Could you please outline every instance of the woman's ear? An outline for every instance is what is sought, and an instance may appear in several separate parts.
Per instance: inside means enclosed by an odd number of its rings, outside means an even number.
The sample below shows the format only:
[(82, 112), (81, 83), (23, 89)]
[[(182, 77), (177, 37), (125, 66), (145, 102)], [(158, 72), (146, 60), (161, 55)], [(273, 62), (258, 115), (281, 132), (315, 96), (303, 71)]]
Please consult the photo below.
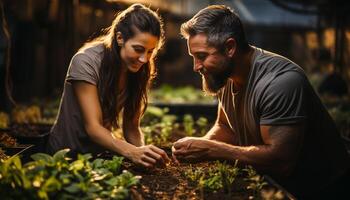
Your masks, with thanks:
[(235, 53), (237, 48), (237, 44), (234, 38), (228, 38), (225, 43), (225, 52), (227, 55), (228, 56), (231, 58), (233, 57)]
[(116, 37), (117, 43), (119, 47), (123, 46), (124, 42), (121, 32), (117, 32), (116, 35)]

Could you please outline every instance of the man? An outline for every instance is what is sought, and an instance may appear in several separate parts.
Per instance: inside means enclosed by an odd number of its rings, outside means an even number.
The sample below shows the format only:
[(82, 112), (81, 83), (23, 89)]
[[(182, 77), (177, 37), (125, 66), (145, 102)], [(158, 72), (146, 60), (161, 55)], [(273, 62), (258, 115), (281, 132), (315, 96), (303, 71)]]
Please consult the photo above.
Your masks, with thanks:
[(347, 173), (350, 164), (349, 157), (342, 143), (334, 123), (314, 91), (303, 71), (297, 64), (279, 55), (249, 45), (246, 40), (242, 24), (238, 16), (227, 6), (209, 6), (201, 11), (181, 26), (181, 34), (187, 39), (189, 52), (194, 60), (194, 70), (202, 75), (203, 88), (206, 93), (217, 96), (219, 101), (218, 110), (218, 116), (215, 124), (209, 132), (202, 138), (186, 137), (174, 143), (173, 150), (173, 157), (178, 160), (209, 159), (239, 160), (240, 163), (252, 165), (261, 172), (270, 174), (292, 193), (298, 197), (307, 198), (325, 194), (331, 194), (341, 182), (340, 177)]

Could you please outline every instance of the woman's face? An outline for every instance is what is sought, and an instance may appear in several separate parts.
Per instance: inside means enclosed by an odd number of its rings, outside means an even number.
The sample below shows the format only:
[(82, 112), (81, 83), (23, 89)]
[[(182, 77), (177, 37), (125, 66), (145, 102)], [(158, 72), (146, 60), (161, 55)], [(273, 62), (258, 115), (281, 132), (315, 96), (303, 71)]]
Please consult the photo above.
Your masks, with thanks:
[(132, 72), (138, 72), (142, 65), (148, 62), (152, 54), (158, 43), (158, 37), (146, 32), (141, 32), (137, 31), (134, 37), (130, 38), (125, 42), (123, 44), (120, 51), (120, 55), (124, 66), (126, 66), (128, 70)]

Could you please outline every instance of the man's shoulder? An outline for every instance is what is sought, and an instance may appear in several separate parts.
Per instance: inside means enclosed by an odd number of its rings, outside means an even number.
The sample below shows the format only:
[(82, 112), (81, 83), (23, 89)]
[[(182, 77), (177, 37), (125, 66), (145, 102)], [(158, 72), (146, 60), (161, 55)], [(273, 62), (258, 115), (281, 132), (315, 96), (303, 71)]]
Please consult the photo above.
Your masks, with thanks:
[(285, 64), (291, 65), (297, 67), (299, 67), (296, 63), (284, 56), (270, 51), (259, 48), (256, 48), (256, 56), (254, 62), (255, 64), (266, 65), (287, 65)]

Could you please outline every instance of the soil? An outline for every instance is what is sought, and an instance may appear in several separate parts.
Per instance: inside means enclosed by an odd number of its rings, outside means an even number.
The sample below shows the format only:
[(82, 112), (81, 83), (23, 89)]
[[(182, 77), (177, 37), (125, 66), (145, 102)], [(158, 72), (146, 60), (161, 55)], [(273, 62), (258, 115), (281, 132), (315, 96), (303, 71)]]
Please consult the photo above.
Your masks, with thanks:
[[(196, 185), (196, 183), (192, 182), (185, 177), (185, 172), (191, 169), (204, 168), (208, 168), (214, 165), (214, 162), (184, 163), (176, 164), (172, 162), (167, 166), (160, 166), (153, 169), (148, 169), (134, 164), (128, 160), (124, 160), (123, 164), (123, 168), (129, 171), (135, 175), (141, 176), (140, 183), (138, 186), (131, 189), (131, 199), (138, 200), (166, 200), (170, 199), (183, 200), (198, 200), (202, 199), (209, 200), (222, 200), (261, 199), (261, 196), (255, 197), (253, 191), (246, 189), (248, 185), (247, 181), (244, 181), (245, 175), (239, 176), (235, 181), (234, 186), (229, 193), (222, 189), (216, 192), (210, 191), (201, 191)], [(269, 184), (263, 188), (268, 190), (276, 191), (280, 189), (268, 182)], [(164, 148), (170, 157), (170, 149)], [(288, 199), (286, 196), (290, 194), (285, 194), (283, 199)], [(105, 154), (102, 158), (108, 158)]]
[(247, 185), (242, 184), (237, 184), (239, 187), (235, 188), (231, 194), (226, 193), (223, 191), (212, 192), (206, 191), (201, 192), (196, 186), (196, 184), (190, 181), (185, 177), (184, 172), (192, 168), (199, 167), (207, 167), (210, 165), (208, 162), (192, 164), (191, 165), (187, 163), (178, 165), (172, 164), (164, 168), (158, 168), (151, 170), (146, 170), (143, 168), (135, 167), (137, 166), (127, 163), (131, 165), (125, 168), (134, 174), (142, 176), (140, 184), (133, 193), (133, 198), (136, 199), (155, 200), (156, 199), (178, 199), (182, 200), (193, 199), (202, 199), (202, 197), (209, 200), (226, 199), (248, 199), (253, 194), (250, 192), (244, 191), (244, 189)]
[(50, 131), (51, 125), (37, 124), (12, 124), (9, 130), (10, 130), (10, 134), (16, 137), (40, 137), (45, 134), (46, 134)]

